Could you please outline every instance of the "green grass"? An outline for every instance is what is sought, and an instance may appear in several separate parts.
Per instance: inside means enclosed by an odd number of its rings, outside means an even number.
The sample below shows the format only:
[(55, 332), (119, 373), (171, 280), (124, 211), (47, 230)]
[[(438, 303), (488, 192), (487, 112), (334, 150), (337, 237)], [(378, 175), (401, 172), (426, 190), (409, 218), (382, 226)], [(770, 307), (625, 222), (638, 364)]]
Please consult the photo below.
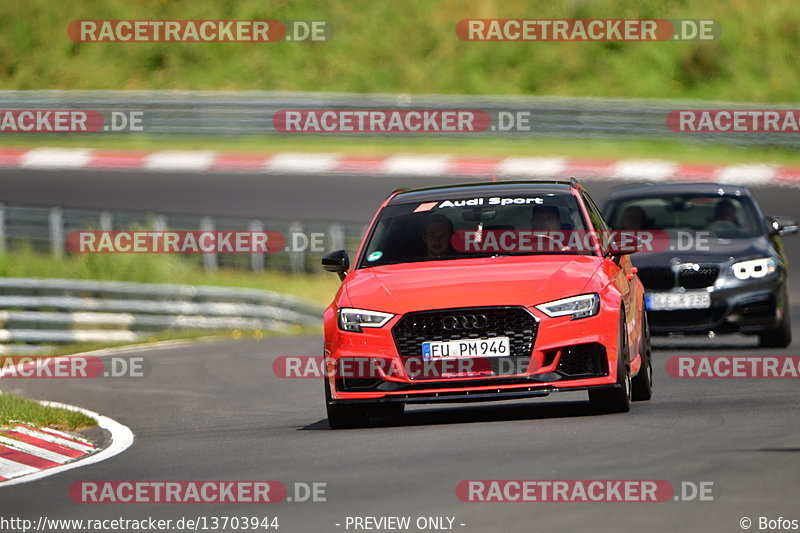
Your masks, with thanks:
[(446, 154), (461, 156), (552, 156), (607, 159), (630, 158), (662, 159), (688, 163), (693, 162), (726, 164), (739, 163), (761, 163), (791, 165), (800, 165), (800, 151), (791, 147), (739, 146), (723, 144), (706, 144), (659, 140), (604, 140), (537, 138), (448, 138), (444, 137), (384, 138), (379, 137), (255, 136), (216, 139), (201, 137), (181, 137), (113, 136), (37, 137), (14, 135), (3, 135), (2, 146), (28, 148), (45, 146), (50, 147), (146, 150), (212, 150), (221, 152), (268, 153), (283, 151), (336, 153), (360, 155), (386, 155), (395, 153)]
[(23, 248), (12, 252), (0, 253), (0, 277), (32, 277), (107, 280), (152, 283), (178, 283), (196, 285), (211, 285), (271, 290), (295, 296), (326, 305), (331, 301), (340, 284), (338, 278), (332, 274), (293, 274), (271, 271), (256, 273), (239, 270), (220, 270), (214, 273), (207, 273), (199, 266), (183, 258), (164, 254), (93, 254), (66, 256), (60, 259), (47, 254), (42, 254)]
[(47, 407), (35, 401), (0, 392), (0, 427), (7, 425), (14, 421), (20, 421), (40, 427), (47, 427), (55, 429), (70, 431), (93, 427), (97, 425), (95, 420), (83, 414), (59, 408)]
[[(694, 2), (687, 0), (464, 0), (384, 2), (365, 0), (309, 0), (265, 2), (261, 0), (197, 0), (193, 2), (102, 0), (0, 2), (0, 89), (172, 89), (330, 91), (467, 94), (524, 94), (623, 97), (667, 97), (769, 102), (795, 102), (800, 79), (798, 65), (800, 4), (793, 0), (763, 2), (720, 0)], [(458, 21), (465, 18), (709, 18), (719, 20), (722, 38), (711, 42), (524, 42), (480, 43), (460, 41), (454, 30)], [(325, 43), (74, 43), (66, 35), (69, 22), (80, 19), (215, 19), (327, 19), (334, 27), (333, 39)]]

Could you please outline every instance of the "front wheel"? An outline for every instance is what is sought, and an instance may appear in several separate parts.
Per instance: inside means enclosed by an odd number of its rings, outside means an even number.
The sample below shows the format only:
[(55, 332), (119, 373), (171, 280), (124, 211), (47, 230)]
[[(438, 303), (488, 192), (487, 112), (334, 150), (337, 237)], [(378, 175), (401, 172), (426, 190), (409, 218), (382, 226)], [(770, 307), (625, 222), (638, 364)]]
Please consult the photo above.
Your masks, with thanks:
[(618, 379), (616, 388), (589, 390), (589, 398), (594, 409), (600, 413), (622, 413), (630, 411), (632, 398), (632, 386), (629, 368), (627, 363), (629, 351), (625, 326), (625, 316), (622, 310), (618, 347), (619, 346), (617, 359), (618, 363)]
[(325, 397), (328, 422), (331, 429), (351, 429), (364, 427), (368, 425), (369, 421), (369, 410), (366, 405), (356, 404), (332, 404), (329, 380), (325, 378)]
[(759, 335), (759, 346), (766, 348), (784, 348), (790, 345), (792, 340), (791, 323), (788, 298), (784, 305), (784, 311), (781, 323), (777, 328), (767, 331)]
[(652, 356), (651, 351), (649, 327), (645, 313), (642, 341), (640, 351), (642, 360), (639, 372), (632, 380), (632, 397), (633, 401), (646, 401), (651, 399), (652, 395), (653, 372), (652, 367)]

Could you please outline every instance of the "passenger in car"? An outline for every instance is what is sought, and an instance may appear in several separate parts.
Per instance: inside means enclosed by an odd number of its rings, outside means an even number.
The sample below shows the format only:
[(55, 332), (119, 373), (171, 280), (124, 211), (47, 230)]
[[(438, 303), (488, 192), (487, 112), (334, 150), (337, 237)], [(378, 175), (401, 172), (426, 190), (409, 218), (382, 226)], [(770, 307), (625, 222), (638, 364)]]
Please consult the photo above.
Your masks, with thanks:
[(716, 204), (714, 218), (709, 222), (730, 222), (738, 226), (739, 224), (736, 214), (735, 208), (731, 200), (723, 199)]
[(553, 206), (536, 205), (532, 210), (531, 225), (532, 230), (537, 231), (556, 231), (562, 229), (562, 224), (558, 208)]
[(624, 210), (622, 218), (622, 228), (628, 230), (642, 230), (649, 229), (648, 219), (644, 209), (639, 206), (629, 206)]

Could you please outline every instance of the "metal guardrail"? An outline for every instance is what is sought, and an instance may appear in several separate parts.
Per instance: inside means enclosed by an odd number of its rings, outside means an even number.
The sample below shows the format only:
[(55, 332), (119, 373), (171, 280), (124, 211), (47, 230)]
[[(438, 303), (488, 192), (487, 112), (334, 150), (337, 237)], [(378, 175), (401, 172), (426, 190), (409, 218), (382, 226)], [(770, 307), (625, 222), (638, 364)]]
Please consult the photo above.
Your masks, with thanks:
[(143, 111), (144, 133), (152, 134), (227, 136), (276, 133), (271, 119), (278, 110), (315, 108), (340, 110), (355, 109), (477, 109), (489, 112), (506, 111), (531, 111), (531, 131), (436, 134), (441, 135), (518, 135), (547, 137), (625, 139), (640, 138), (680, 140), (686, 142), (718, 142), (759, 145), (800, 145), (800, 137), (791, 134), (763, 132), (739, 133), (674, 133), (667, 128), (666, 118), (669, 111), (687, 109), (793, 109), (796, 104), (771, 105), (739, 102), (652, 99), (432, 95), (274, 92), (146, 91), (0, 91), (0, 109), (92, 109), (106, 114), (112, 111)]
[[(297, 298), (273, 292), (253, 289), (64, 279), (0, 278), (0, 344), (25, 343), (130, 342), (147, 338), (156, 332), (198, 330), (229, 330), (286, 331), (298, 326), (316, 325), (320, 322), (322, 307)], [(0, 346), (0, 353), (23, 353), (36, 351), (35, 346)]]
[(207, 231), (211, 230), (232, 231), (276, 231), (284, 235), (288, 243), (294, 236), (315, 233), (323, 234), (324, 252), (295, 246), (291, 250), (267, 254), (218, 254), (214, 253), (188, 254), (182, 256), (188, 261), (195, 261), (209, 272), (221, 267), (262, 271), (266, 269), (288, 271), (294, 273), (321, 271), (320, 260), (325, 252), (340, 249), (355, 250), (364, 231), (362, 226), (320, 221), (289, 221), (176, 214), (167, 215), (133, 211), (106, 211), (53, 207), (40, 207), (0, 204), (0, 251), (11, 250), (27, 245), (37, 251), (60, 256), (67, 254), (66, 241), (70, 232), (80, 230), (102, 230), (107, 231), (141, 229), (187, 231)]

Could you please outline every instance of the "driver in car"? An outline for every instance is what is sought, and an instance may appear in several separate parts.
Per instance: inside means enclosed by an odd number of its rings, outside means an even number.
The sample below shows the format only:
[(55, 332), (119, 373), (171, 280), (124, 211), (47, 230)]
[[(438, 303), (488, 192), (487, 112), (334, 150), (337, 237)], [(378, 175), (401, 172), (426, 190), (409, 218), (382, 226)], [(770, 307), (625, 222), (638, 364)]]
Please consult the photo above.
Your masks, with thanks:
[(720, 231), (733, 231), (738, 230), (739, 226), (735, 208), (732, 202), (726, 199), (722, 199), (716, 204), (714, 217), (707, 226), (706, 229)]
[(451, 240), (454, 233), (454, 227), (453, 223), (448, 217), (438, 214), (433, 214), (428, 219), (423, 234), (422, 239), (426, 247), (426, 258), (436, 258), (451, 255), (455, 252), (451, 244)]

